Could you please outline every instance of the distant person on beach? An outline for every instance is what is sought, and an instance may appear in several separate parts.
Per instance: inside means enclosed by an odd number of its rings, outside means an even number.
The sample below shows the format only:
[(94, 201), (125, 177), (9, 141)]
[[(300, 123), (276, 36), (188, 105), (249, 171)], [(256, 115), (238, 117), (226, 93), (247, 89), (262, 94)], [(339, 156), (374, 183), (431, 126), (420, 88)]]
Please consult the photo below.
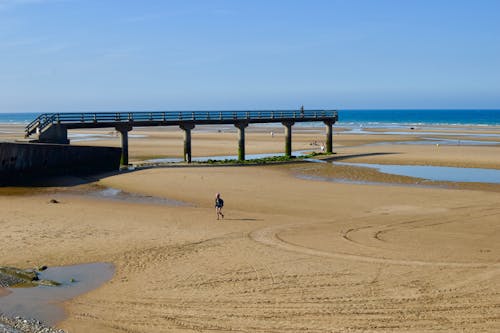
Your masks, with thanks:
[(220, 193), (217, 193), (216, 195), (215, 202), (215, 206), (216, 210), (217, 220), (219, 220), (219, 216), (223, 217), (222, 218), (223, 220), (224, 216), (224, 213), (223, 215), (222, 210), (224, 203), (223, 199), (221, 198)]
[(301, 117), (303, 118), (304, 116), (304, 107), (305, 106), (301, 105), (300, 112)]

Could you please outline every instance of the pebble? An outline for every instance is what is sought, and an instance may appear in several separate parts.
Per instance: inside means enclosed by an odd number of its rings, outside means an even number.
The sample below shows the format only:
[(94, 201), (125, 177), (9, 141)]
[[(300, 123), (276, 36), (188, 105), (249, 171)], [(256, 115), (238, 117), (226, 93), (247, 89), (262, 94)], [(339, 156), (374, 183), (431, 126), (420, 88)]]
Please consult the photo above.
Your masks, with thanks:
[(25, 281), (21, 279), (7, 274), (2, 274), (4, 273), (0, 272), (0, 287), (7, 288), (5, 287), (9, 287), (13, 285), (25, 282)]
[(37, 320), (31, 319), (27, 319), (19, 317), (10, 317), (0, 314), (0, 333), (66, 333), (64, 330), (53, 328), (45, 325), (41, 322)]

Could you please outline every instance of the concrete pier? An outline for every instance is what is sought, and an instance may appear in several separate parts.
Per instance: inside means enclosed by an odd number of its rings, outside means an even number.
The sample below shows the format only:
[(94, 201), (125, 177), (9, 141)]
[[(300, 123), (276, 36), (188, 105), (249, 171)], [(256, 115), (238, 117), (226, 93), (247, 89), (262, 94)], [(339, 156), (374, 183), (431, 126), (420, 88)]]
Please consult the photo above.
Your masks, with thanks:
[(329, 121), (324, 121), (324, 123), (326, 127), (326, 152), (328, 153), (332, 153), (333, 151), (333, 132), (332, 127), (334, 123), (335, 122)]
[(285, 127), (285, 153), (287, 157), (292, 157), (292, 126), (297, 122), (323, 122), (326, 126), (326, 152), (332, 153), (332, 126), (338, 119), (338, 113), (334, 110), (305, 110), (301, 107), (300, 112), (296, 110), (229, 111), (201, 111), (159, 112), (112, 112), (90, 113), (47, 113), (39, 116), (26, 126), (26, 138), (33, 134), (37, 134), (39, 142), (49, 143), (68, 144), (68, 129), (97, 128), (114, 128), (121, 133), (122, 155), (121, 162), (125, 165), (129, 163), (128, 154), (128, 133), (134, 127), (167, 126), (179, 126), (184, 132), (184, 152), (183, 157), (186, 162), (190, 163), (192, 159), (191, 142), (191, 130), (197, 125), (234, 125), (238, 130), (238, 159), (242, 161), (245, 157), (245, 129), (249, 124), (280, 123)]
[(191, 123), (186, 123), (179, 126), (184, 132), (184, 152), (183, 157), (185, 162), (190, 163), (191, 163), (192, 159), (191, 142), (191, 130), (195, 128), (195, 125)]
[(244, 161), (245, 159), (245, 128), (249, 126), (247, 122), (239, 122), (235, 124), (235, 126), (238, 130), (238, 160), (240, 161)]
[(121, 165), (127, 165), (129, 164), (128, 143), (128, 132), (132, 130), (132, 126), (123, 125), (121, 126), (116, 126), (115, 128), (121, 135), (121, 140), (122, 152), (120, 162)]
[(46, 130), (42, 132), (37, 126), (38, 142), (41, 143), (48, 143), (65, 144), (69, 144), (68, 136), (67, 127), (62, 125), (57, 124), (50, 127)]
[(282, 124), (285, 128), (285, 154), (288, 158), (292, 156), (292, 126), (296, 123), (293, 121), (285, 121), (287, 122), (282, 122)]

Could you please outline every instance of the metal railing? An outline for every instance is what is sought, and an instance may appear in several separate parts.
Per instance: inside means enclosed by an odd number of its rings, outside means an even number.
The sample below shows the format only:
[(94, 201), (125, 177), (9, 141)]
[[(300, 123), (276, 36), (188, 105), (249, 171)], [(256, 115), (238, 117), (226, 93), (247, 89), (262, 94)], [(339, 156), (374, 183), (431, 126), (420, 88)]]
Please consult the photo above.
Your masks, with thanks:
[(69, 128), (73, 126), (92, 128), (94, 124), (110, 124), (110, 126), (120, 123), (129, 123), (133, 124), (139, 122), (143, 124), (149, 122), (159, 123), (167, 126), (169, 122), (196, 121), (206, 124), (217, 124), (224, 121), (272, 122), (277, 122), (291, 119), (299, 121), (308, 121), (330, 119), (337, 120), (338, 116), (337, 111), (331, 110), (264, 110), (262, 111), (182, 111), (148, 112), (119, 112), (79, 113), (47, 113), (39, 116), (25, 127), (26, 137), (38, 131), (42, 133), (45, 129), (54, 124), (62, 124)]

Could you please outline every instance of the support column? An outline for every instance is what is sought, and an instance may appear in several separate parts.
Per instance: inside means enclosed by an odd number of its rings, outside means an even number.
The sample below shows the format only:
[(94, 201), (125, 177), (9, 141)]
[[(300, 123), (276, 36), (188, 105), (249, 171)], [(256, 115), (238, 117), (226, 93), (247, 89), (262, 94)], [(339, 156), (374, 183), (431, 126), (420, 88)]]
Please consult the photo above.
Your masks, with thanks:
[(292, 155), (292, 127), (294, 124), (294, 122), (293, 121), (289, 121), (287, 122), (283, 122), (282, 125), (285, 126), (285, 154), (287, 157), (291, 157)]
[(124, 126), (118, 126), (114, 128), (121, 134), (121, 140), (122, 152), (120, 162), (121, 165), (128, 165), (129, 163), (128, 148), (128, 132), (132, 130), (132, 126), (126, 125), (122, 125)]
[(333, 151), (333, 136), (332, 125), (335, 123), (331, 121), (324, 121), (324, 123), (326, 126), (326, 153), (327, 153), (331, 154)]
[(235, 126), (238, 130), (238, 160), (240, 161), (244, 161), (245, 159), (245, 129), (248, 125), (248, 123), (244, 122), (239, 122), (234, 124)]
[(65, 126), (61, 125), (54, 124), (49, 127), (42, 132), (37, 128), (38, 142), (43, 143), (69, 144), (67, 129)]
[(185, 123), (187, 124), (182, 124), (181, 123), (180, 128), (184, 130), (184, 153), (183, 157), (185, 162), (190, 163), (191, 163), (192, 159), (191, 144), (191, 130), (195, 128), (195, 125), (192, 123)]

